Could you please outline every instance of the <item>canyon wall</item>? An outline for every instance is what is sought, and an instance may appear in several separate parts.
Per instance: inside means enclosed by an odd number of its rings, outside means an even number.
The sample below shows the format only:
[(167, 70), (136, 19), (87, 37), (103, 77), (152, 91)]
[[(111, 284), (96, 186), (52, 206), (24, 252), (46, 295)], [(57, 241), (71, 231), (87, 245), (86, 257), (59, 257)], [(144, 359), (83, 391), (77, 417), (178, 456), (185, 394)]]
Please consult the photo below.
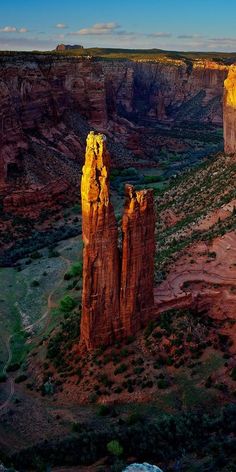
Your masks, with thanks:
[[(135, 128), (136, 124), (147, 119), (169, 122), (176, 120), (194, 120), (222, 124), (222, 108), (223, 82), (227, 74), (227, 67), (213, 62), (197, 62), (189, 65), (183, 61), (151, 62), (107, 61), (44, 54), (40, 55), (0, 56), (0, 189), (2, 193), (11, 183), (15, 187), (22, 175), (27, 178), (19, 181), (29, 187), (31, 175), (27, 175), (28, 163), (25, 156), (29, 154), (40, 154), (36, 146), (41, 147), (42, 151), (39, 159), (44, 160), (57, 152), (58, 161), (66, 159), (82, 162), (84, 133), (83, 125), (77, 122), (76, 114), (80, 114), (87, 123), (101, 132), (105, 130), (113, 139), (126, 145), (139, 138)], [(43, 156), (47, 148), (46, 158)]]
[(236, 66), (231, 66), (228, 76), (224, 83), (224, 145), (225, 153), (233, 154), (236, 153)]
[(106, 139), (104, 135), (91, 132), (88, 136), (81, 186), (82, 214), (82, 226), (84, 247), (83, 252), (83, 285), (81, 331), (81, 344), (90, 350), (100, 346), (112, 344), (115, 340), (119, 340), (135, 334), (151, 317), (154, 303), (153, 287), (154, 283), (155, 225), (154, 199), (152, 190), (135, 191), (132, 186), (126, 186), (126, 201), (122, 224), (123, 237), (121, 255), (121, 265), (118, 244), (118, 230), (109, 193), (109, 179), (110, 157), (106, 147)]

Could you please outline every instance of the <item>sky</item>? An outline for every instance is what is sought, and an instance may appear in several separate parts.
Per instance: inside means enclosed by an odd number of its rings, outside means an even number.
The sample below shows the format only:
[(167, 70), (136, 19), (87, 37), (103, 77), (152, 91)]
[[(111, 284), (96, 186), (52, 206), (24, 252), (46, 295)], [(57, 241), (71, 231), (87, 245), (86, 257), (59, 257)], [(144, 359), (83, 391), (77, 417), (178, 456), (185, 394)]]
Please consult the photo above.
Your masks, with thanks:
[(80, 44), (86, 47), (149, 48), (156, 48), (172, 50), (197, 51), (217, 51), (236, 52), (236, 0), (161, 0), (40, 0), (0, 0), (0, 50), (53, 50), (58, 43), (71, 44)]

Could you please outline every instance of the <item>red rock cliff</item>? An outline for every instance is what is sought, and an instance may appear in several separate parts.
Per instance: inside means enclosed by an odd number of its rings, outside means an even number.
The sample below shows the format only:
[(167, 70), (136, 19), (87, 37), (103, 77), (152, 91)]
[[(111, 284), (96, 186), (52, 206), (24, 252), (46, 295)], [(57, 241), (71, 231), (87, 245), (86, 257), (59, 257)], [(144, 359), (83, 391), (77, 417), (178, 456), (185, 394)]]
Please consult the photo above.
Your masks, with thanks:
[[(196, 62), (189, 66), (183, 61), (158, 62), (102, 61), (43, 54), (39, 56), (23, 55), (0, 56), (0, 189), (8, 183), (10, 176), (19, 170), (27, 173), (30, 160), (25, 162), (24, 153), (33, 152), (40, 161), (40, 167), (48, 157), (45, 153), (45, 149), (50, 150), (52, 154), (59, 152), (59, 162), (65, 156), (70, 159), (77, 159), (83, 155), (83, 147), (81, 143), (84, 139), (82, 127), (74, 114), (78, 113), (92, 126), (102, 132), (106, 130), (114, 139), (127, 145), (138, 137), (132, 122), (133, 117), (135, 123), (142, 117), (161, 121), (186, 120), (197, 120), (222, 124), (222, 108), (223, 82), (226, 77), (228, 68), (212, 62)], [(33, 149), (36, 145), (40, 147), (41, 151)], [(29, 177), (26, 181), (29, 187)]]
[(224, 83), (224, 146), (225, 152), (230, 154), (232, 153), (236, 153), (236, 66), (231, 66), (228, 76)]
[(155, 228), (155, 217), (153, 191), (147, 190), (135, 191), (132, 186), (126, 185), (126, 200), (124, 213), (122, 221), (122, 234), (123, 232), (122, 253), (121, 285), (120, 294), (120, 307), (121, 321), (125, 336), (133, 335), (141, 327), (151, 318), (154, 301), (153, 295), (154, 279)]
[(110, 158), (106, 148), (106, 142), (103, 135), (95, 135), (92, 131), (88, 136), (86, 154), (81, 185), (82, 211), (83, 224), (82, 228), (84, 245), (83, 256), (83, 287), (81, 333), (81, 341), (89, 349), (95, 348), (104, 344), (111, 344), (119, 334), (120, 327), (119, 308), (119, 255), (117, 243), (118, 235), (115, 217), (109, 194), (109, 176)]
[(122, 267), (120, 267), (118, 244), (118, 231), (113, 209), (110, 201), (109, 188), (109, 177), (110, 157), (106, 148), (106, 141), (103, 135), (92, 132), (88, 135), (85, 162), (81, 185), (82, 213), (82, 226), (84, 246), (83, 255), (83, 284), (81, 334), (81, 344), (91, 349), (104, 345), (112, 344), (115, 340), (135, 334), (152, 316), (152, 308), (154, 303), (153, 290), (154, 280), (155, 224), (153, 190), (144, 190), (135, 192), (132, 186), (126, 186), (126, 202), (122, 225), (123, 236), (122, 247)]

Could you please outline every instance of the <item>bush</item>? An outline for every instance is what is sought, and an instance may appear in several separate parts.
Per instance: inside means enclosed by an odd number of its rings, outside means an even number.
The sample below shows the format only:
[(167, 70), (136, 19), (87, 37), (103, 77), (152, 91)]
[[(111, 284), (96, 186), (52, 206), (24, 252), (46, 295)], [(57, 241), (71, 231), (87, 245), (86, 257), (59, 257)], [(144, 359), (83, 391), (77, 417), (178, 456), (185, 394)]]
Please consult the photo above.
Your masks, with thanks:
[(74, 422), (72, 425), (72, 432), (79, 432), (81, 429), (81, 427), (79, 423), (78, 422)]
[(42, 254), (38, 251), (33, 251), (35, 252), (31, 253), (30, 257), (32, 258), (30, 259), (38, 259), (42, 257)]
[(0, 383), (2, 383), (6, 381), (7, 379), (7, 375), (2, 373), (1, 375), (0, 373)]
[(107, 416), (110, 412), (110, 410), (108, 406), (107, 405), (103, 405), (103, 404), (99, 406), (98, 409), (97, 414), (100, 416)]
[(62, 300), (61, 298), (60, 305), (60, 309), (64, 312), (69, 312), (73, 310), (76, 306), (76, 302), (73, 298), (68, 295), (66, 295)]
[(49, 258), (58, 257), (60, 256), (60, 253), (56, 250), (53, 248), (49, 248), (48, 251), (48, 256)]
[(164, 379), (159, 379), (157, 383), (159, 389), (165, 389), (169, 387), (169, 383), (168, 380)]
[(27, 375), (23, 374), (21, 374), (15, 378), (15, 383), (19, 383), (23, 382), (28, 379)]
[(235, 381), (236, 381), (236, 368), (235, 366), (232, 370), (231, 374), (231, 378)]
[(77, 262), (73, 264), (70, 269), (65, 275), (64, 278), (65, 280), (69, 280), (74, 277), (82, 277), (83, 270), (83, 266), (82, 262)]
[(114, 371), (114, 375), (120, 374), (126, 371), (127, 370), (127, 366), (126, 364), (122, 364)]
[(121, 456), (123, 453), (123, 448), (121, 444), (116, 440), (111, 440), (107, 445), (107, 449), (109, 453), (117, 457)]
[(34, 280), (31, 282), (31, 287), (38, 287), (40, 285), (39, 282), (40, 281)]

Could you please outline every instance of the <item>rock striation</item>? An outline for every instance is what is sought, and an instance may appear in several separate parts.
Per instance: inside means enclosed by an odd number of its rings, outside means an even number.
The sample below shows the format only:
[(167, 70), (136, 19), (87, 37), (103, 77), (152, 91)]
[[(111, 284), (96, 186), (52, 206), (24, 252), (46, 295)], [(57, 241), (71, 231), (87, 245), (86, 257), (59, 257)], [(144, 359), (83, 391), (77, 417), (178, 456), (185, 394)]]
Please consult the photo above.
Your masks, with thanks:
[(81, 343), (88, 349), (93, 349), (99, 346), (112, 344), (116, 340), (124, 338), (134, 334), (144, 325), (151, 316), (154, 303), (153, 289), (154, 281), (155, 223), (154, 200), (152, 190), (135, 191), (132, 186), (126, 186), (126, 201), (122, 224), (122, 253), (120, 257), (118, 246), (118, 229), (109, 193), (109, 179), (110, 157), (106, 147), (106, 139), (104, 135), (91, 132), (87, 138), (87, 145), (81, 185), (82, 215), (82, 227), (84, 247), (83, 254), (83, 285), (81, 331)]
[(232, 154), (236, 153), (236, 66), (231, 66), (228, 76), (224, 83), (224, 121), (223, 119), (224, 125), (224, 145), (225, 153)]
[(81, 186), (82, 216), (82, 226), (84, 247), (83, 252), (83, 292), (82, 303), (83, 311), (81, 323), (81, 339), (86, 345), (88, 349), (105, 344), (110, 344), (120, 331), (119, 306), (119, 253), (117, 244), (118, 236), (118, 231), (113, 208), (110, 201), (109, 188), (109, 177), (110, 157), (106, 148), (106, 141), (103, 135), (97, 135), (92, 132), (88, 135), (85, 162), (83, 172)]
[(150, 317), (150, 313), (154, 304), (153, 292), (154, 280), (154, 262), (155, 242), (154, 237), (155, 229), (154, 200), (152, 190), (147, 190), (135, 191), (133, 186), (126, 184), (126, 197), (125, 208), (122, 220), (122, 231), (123, 235), (122, 250), (121, 284), (120, 293), (120, 312), (122, 325), (125, 326), (126, 335), (129, 336), (142, 327)]

